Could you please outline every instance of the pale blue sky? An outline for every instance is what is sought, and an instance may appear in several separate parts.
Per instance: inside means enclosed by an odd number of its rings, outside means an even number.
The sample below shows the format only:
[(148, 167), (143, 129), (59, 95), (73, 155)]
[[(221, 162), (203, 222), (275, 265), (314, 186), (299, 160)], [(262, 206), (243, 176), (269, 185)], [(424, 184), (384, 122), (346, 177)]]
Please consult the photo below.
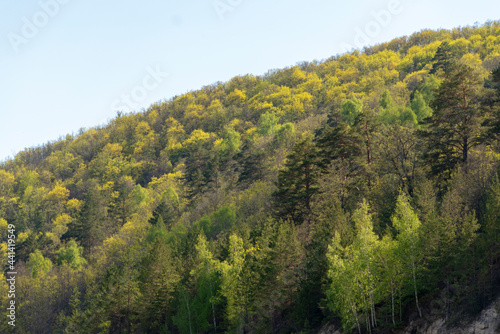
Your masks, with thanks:
[[(500, 19), (500, 1), (414, 0), (306, 1), (288, 0), (145, 0), (141, 1), (119, 0), (98, 1), (92, 0), (0, 0), (0, 161), (27, 147), (36, 146), (73, 132), (105, 123), (116, 115), (117, 106), (125, 111), (140, 110), (155, 102), (219, 81), (225, 81), (234, 76), (249, 73), (260, 75), (270, 69), (286, 67), (301, 61), (321, 60), (344, 51), (343, 44), (356, 45), (364, 41), (374, 44), (427, 28), (449, 28)], [(377, 23), (374, 13), (390, 13), (381, 17), (381, 23)], [(370, 35), (359, 39), (359, 30)]]

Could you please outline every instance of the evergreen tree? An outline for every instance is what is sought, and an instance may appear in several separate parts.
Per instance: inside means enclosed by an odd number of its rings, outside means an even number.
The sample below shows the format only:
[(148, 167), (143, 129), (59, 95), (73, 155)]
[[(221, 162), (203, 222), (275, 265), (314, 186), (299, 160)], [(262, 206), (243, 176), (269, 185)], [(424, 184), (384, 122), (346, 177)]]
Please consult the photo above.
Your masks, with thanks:
[(160, 203), (158, 205), (154, 210), (152, 216), (149, 220), (150, 224), (154, 225), (158, 224), (158, 223), (161, 218), (162, 223), (166, 225), (165, 226), (169, 227), (174, 223), (176, 218), (176, 214), (174, 209), (171, 204), (166, 201), (165, 199), (162, 199)]
[(316, 132), (316, 142), (319, 149), (320, 164), (323, 169), (327, 168), (333, 160), (340, 159), (346, 161), (350, 164), (354, 164), (354, 159), (360, 155), (361, 145), (360, 137), (354, 132), (351, 126), (344, 122), (341, 115), (336, 114), (333, 109), (332, 111), (328, 116), (328, 120), (326, 125)]
[(448, 74), (451, 70), (456, 61), (456, 56), (455, 56), (449, 43), (445, 41), (439, 46), (433, 59), (433, 65), (430, 74), (439, 74), (437, 75)]
[(499, 66), (493, 70), (489, 79), (486, 83), (486, 88), (490, 88), (490, 94), (484, 102), (485, 106), (490, 109), (490, 114), (484, 125), (491, 127), (485, 137), (486, 142), (492, 142), (499, 139), (500, 133), (500, 66)]
[(278, 189), (274, 194), (277, 204), (277, 217), (290, 218), (294, 223), (299, 225), (305, 222), (309, 223), (312, 218), (312, 198), (318, 192), (317, 181), (319, 174), (317, 150), (315, 145), (309, 137), (294, 146), (293, 152), (287, 158), (284, 170), (279, 172), (278, 181), (277, 185)]
[[(498, 277), (498, 273), (500, 268), (500, 182), (498, 176), (496, 176), (489, 192), (486, 203), (485, 224), (484, 228), (485, 232), (483, 236), (488, 261), (489, 277), (488, 285), (493, 289), (495, 277)], [(493, 291), (491, 291), (492, 295)]]
[(454, 167), (458, 164), (467, 162), (470, 150), (483, 142), (482, 135), (486, 129), (480, 125), (484, 115), (481, 105), (481, 100), (484, 93), (482, 84), (477, 76), (470, 67), (460, 64), (455, 64), (450, 68), (450, 72), (446, 74), (444, 80), (441, 85), (432, 104), (435, 113), (424, 122), (425, 126), (420, 134), (427, 143), (427, 149), (425, 157), (431, 165), (433, 174), (448, 178)]
[(169, 320), (168, 317), (172, 315), (174, 310), (172, 305), (174, 297), (174, 292), (178, 286), (181, 278), (170, 247), (163, 239), (158, 238), (153, 241), (151, 252), (143, 259), (143, 271), (141, 272), (142, 290), (143, 297), (141, 301), (145, 307), (142, 315), (144, 318), (141, 322), (147, 325), (149, 330), (156, 331), (163, 327), (165, 323)]
[(267, 155), (264, 149), (258, 147), (253, 140), (246, 140), (241, 150), (236, 157), (239, 163), (237, 170), (239, 172), (239, 176), (238, 183), (247, 185), (260, 180), (264, 179), (266, 172), (269, 167), (269, 163), (267, 161)]

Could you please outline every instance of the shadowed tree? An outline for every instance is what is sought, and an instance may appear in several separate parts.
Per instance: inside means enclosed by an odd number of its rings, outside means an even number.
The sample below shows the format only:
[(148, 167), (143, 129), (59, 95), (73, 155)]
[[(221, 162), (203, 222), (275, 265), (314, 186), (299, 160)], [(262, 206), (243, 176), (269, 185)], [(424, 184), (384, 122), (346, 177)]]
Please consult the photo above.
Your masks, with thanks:
[(310, 137), (295, 145), (292, 153), (287, 158), (285, 169), (279, 172), (278, 181), (278, 189), (274, 194), (277, 204), (277, 214), (279, 217), (292, 219), (298, 225), (304, 222), (310, 222), (312, 214), (312, 209), (311, 205), (313, 196), (318, 192), (317, 181), (319, 174), (317, 149)]
[(445, 77), (431, 105), (434, 110), (434, 114), (430, 118), (426, 119), (424, 128), (419, 132), (427, 144), (427, 149), (424, 156), (431, 165), (433, 174), (440, 175), (446, 179), (457, 164), (466, 163), (471, 149), (481, 144), (484, 140), (482, 135), (485, 131), (485, 127), (480, 126), (484, 115), (481, 105), (484, 88), (479, 78), (470, 67), (460, 64), (456, 64), (451, 67), (450, 72), (445, 74)]

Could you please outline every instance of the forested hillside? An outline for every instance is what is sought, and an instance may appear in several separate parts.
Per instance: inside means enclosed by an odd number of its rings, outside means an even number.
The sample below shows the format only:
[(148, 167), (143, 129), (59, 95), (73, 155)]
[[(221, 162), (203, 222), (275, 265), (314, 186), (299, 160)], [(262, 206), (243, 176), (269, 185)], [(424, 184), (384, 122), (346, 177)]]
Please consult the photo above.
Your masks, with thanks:
[[(16, 333), (315, 333), (326, 321), (340, 324), (346, 332), (396, 332), (411, 319), (439, 313), (450, 325), (465, 316), (477, 313), (497, 296), (500, 280), (500, 21), (478, 26), (436, 31), (426, 30), (379, 45), (317, 62), (307, 62), (260, 76), (244, 75), (151, 106), (144, 112), (120, 114), (108, 124), (21, 152), (0, 167), (0, 262), (8, 272), (9, 235), (15, 228), (16, 306)], [(9, 301), (6, 277), (0, 274), (0, 298), (5, 315)], [(0, 333), (13, 331), (2, 315)]]

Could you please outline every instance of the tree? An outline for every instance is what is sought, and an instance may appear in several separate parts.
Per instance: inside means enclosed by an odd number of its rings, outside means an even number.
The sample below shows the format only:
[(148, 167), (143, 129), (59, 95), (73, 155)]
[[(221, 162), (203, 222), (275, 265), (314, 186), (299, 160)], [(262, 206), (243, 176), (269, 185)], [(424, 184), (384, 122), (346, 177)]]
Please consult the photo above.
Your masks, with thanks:
[(270, 272), (267, 281), (262, 283), (266, 286), (261, 291), (265, 292), (265, 296), (261, 296), (261, 303), (265, 305), (264, 309), (271, 321), (272, 332), (276, 332), (281, 319), (279, 316), (292, 307), (296, 310), (301, 307), (298, 305), (297, 296), (300, 290), (304, 290), (309, 283), (304, 277), (304, 271), (303, 264), (305, 256), (305, 251), (298, 238), (296, 227), (290, 224), (280, 221), (274, 227), (274, 232), (271, 239), (271, 246), (268, 267)]
[(124, 225), (130, 217), (136, 210), (142, 200), (141, 193), (143, 189), (140, 185), (136, 185), (132, 178), (129, 176), (123, 176), (114, 181), (115, 185), (114, 190), (111, 194), (111, 201), (109, 205), (109, 215), (118, 221), (122, 225)]
[(217, 320), (218, 316), (216, 311), (218, 304), (217, 292), (220, 286), (220, 280), (217, 271), (217, 263), (214, 259), (212, 254), (208, 248), (207, 241), (203, 234), (199, 234), (198, 241), (196, 248), (198, 255), (198, 267), (190, 273), (197, 279), (198, 294), (197, 297), (197, 303), (194, 305), (195, 315), (201, 325), (196, 326), (201, 330), (205, 330), (211, 327), (213, 327), (214, 332), (217, 332)]
[(328, 116), (328, 120), (326, 125), (316, 132), (316, 139), (318, 148), (320, 149), (318, 153), (320, 158), (320, 162), (323, 169), (329, 166), (332, 161), (338, 159), (349, 162), (349, 164), (353, 164), (355, 158), (361, 154), (361, 147), (362, 143), (360, 137), (354, 132), (352, 128), (341, 114), (335, 113), (333, 107), (332, 110)]
[(361, 334), (361, 326), (359, 322), (358, 311), (364, 312), (367, 330), (371, 333), (371, 329), (377, 326), (375, 310), (375, 292), (378, 288), (379, 280), (376, 276), (376, 251), (379, 241), (373, 230), (373, 223), (370, 216), (368, 203), (364, 200), (359, 209), (354, 212), (353, 216), (356, 232), (356, 236), (352, 244), (344, 248), (341, 244), (341, 239), (337, 233), (334, 237), (327, 256), (329, 264), (328, 275), (332, 282), (327, 292), (330, 308), (334, 311), (338, 312), (342, 319), (344, 330), (349, 331), (352, 324), (357, 323), (358, 330)]
[(68, 224), (68, 229), (61, 239), (69, 239), (74, 238), (79, 241), (86, 251), (91, 251), (89, 250), (105, 239), (106, 233), (110, 233), (111, 228), (109, 225), (109, 220), (107, 211), (110, 198), (106, 196), (105, 191), (100, 187), (95, 179), (91, 179), (86, 186), (88, 186), (81, 210), (75, 219)]
[(400, 116), (400, 113), (398, 109), (397, 105), (395, 105), (390, 94), (388, 90), (384, 90), (380, 96), (379, 103), (380, 108), (379, 109), (379, 118), (383, 124), (393, 124), (397, 122)]
[(484, 227), (485, 233), (483, 238), (484, 238), (486, 245), (486, 249), (490, 274), (489, 281), (490, 286), (493, 287), (493, 281), (500, 267), (500, 263), (499, 259), (500, 255), (500, 181), (497, 175), (492, 184), (486, 200), (485, 227)]
[[(354, 127), (347, 124), (343, 116), (333, 109), (328, 116), (327, 124), (321, 128), (316, 133), (316, 139), (318, 150), (318, 163), (324, 176), (323, 178), (331, 176), (337, 177), (338, 183), (334, 185), (338, 192), (341, 206), (345, 209), (352, 190), (358, 192), (363, 182), (366, 170), (364, 160), (362, 156), (363, 148), (363, 139)], [(324, 179), (320, 184), (325, 184)]]
[(224, 232), (228, 233), (235, 228), (236, 216), (235, 212), (228, 207), (223, 207), (218, 210), (214, 212), (209, 215), (205, 215), (198, 221), (193, 224), (193, 229), (197, 232), (201, 232), (210, 240), (216, 239), (219, 235), (219, 234)]
[(402, 126), (398, 124), (387, 126), (382, 126), (382, 130), (374, 135), (375, 151), (377, 155), (376, 168), (379, 175), (394, 175), (398, 179), (400, 187), (405, 188), (411, 195), (415, 186), (415, 179), (418, 173), (417, 169), (419, 152), (418, 147), (418, 143), (414, 128)]
[(140, 283), (138, 279), (138, 271), (130, 267), (130, 263), (125, 263), (117, 267), (113, 267), (109, 268), (103, 289), (102, 303), (107, 320), (110, 321), (110, 332), (133, 332), (137, 326), (137, 322), (139, 310), (138, 306), (141, 301), (142, 294), (140, 288)]
[(30, 271), (33, 278), (42, 277), (47, 274), (51, 270), (53, 265), (50, 259), (44, 257), (42, 253), (38, 250), (35, 250), (35, 252), (29, 255), (29, 260), (27, 265)]
[(483, 142), (482, 135), (486, 129), (480, 125), (483, 118), (483, 111), (481, 107), (481, 99), (484, 94), (483, 87), (479, 79), (472, 69), (465, 65), (456, 64), (451, 67), (450, 72), (445, 74), (444, 80), (441, 85), (431, 106), (434, 110), (434, 114), (424, 122), (425, 126), (419, 133), (426, 142), (427, 146), (425, 157), (431, 165), (433, 173), (448, 178), (451, 171), (458, 164), (467, 162), (470, 150)]
[[(380, 271), (379, 275), (381, 280), (378, 293), (382, 299), (383, 298), (390, 293), (391, 307), (391, 319), (394, 326), (396, 325), (395, 314), (395, 301), (397, 292), (401, 293), (402, 278), (401, 273), (403, 268), (403, 264), (397, 253), (398, 243), (389, 235), (385, 235), (379, 243), (376, 253), (378, 262), (380, 267)], [(401, 300), (400, 303), (400, 319), (402, 318), (401, 309)]]
[(215, 154), (211, 151), (213, 142), (213, 136), (201, 130), (194, 130), (190, 137), (184, 143), (183, 151), (186, 156), (185, 165), (185, 172), (183, 177), (188, 194), (188, 198), (192, 201), (207, 192), (210, 184), (219, 173), (215, 169), (219, 167), (218, 161), (219, 155)]
[(484, 125), (491, 126), (486, 136), (485, 140), (490, 141), (493, 139), (498, 139), (500, 135), (500, 65), (493, 70), (489, 79), (486, 83), (486, 87), (490, 89), (490, 94), (487, 98), (484, 104), (489, 109), (491, 113), (489, 119), (487, 119)]
[(475, 241), (479, 227), (475, 212), (467, 207), (464, 197), (461, 193), (458, 183), (454, 181), (448, 192), (444, 195), (440, 210), (440, 215), (436, 222), (436, 229), (435, 233), (439, 235), (439, 246), (437, 250), (437, 256), (432, 263), (431, 270), (435, 271), (435, 275), (445, 286), (443, 297), (445, 315), (446, 319), (457, 310), (452, 309), (453, 306), (461, 304), (465, 301), (468, 307), (477, 301), (478, 297), (478, 289), (471, 288), (470, 290), (466, 287), (474, 287), (475, 283), (470, 283), (477, 280), (477, 271), (476, 264), (478, 261), (476, 253)]
[(359, 334), (361, 334), (361, 327), (358, 314), (359, 294), (358, 288), (355, 277), (355, 270), (353, 267), (353, 262), (350, 254), (341, 245), (340, 235), (337, 232), (329, 248), (327, 256), (329, 265), (328, 276), (331, 282), (326, 293), (329, 307), (332, 311), (339, 315), (342, 321), (342, 325), (345, 331), (350, 332), (353, 324), (357, 324)]
[(441, 43), (441, 44), (437, 50), (433, 60), (433, 65), (430, 74), (439, 74), (437, 75), (447, 74), (451, 71), (454, 64), (455, 64), (456, 58), (449, 43), (445, 41)]
[(268, 161), (266, 152), (264, 148), (258, 146), (252, 139), (246, 139), (240, 152), (236, 157), (239, 164), (236, 169), (239, 173), (238, 183), (241, 184), (248, 185), (256, 181), (262, 180), (265, 176), (270, 164)]
[(230, 236), (229, 253), (229, 257), (226, 261), (219, 263), (218, 268), (221, 275), (221, 294), (227, 299), (226, 314), (227, 318), (230, 324), (236, 329), (237, 333), (243, 333), (247, 302), (247, 292), (245, 288), (245, 283), (243, 280), (242, 273), (245, 261), (245, 250), (243, 246), (243, 240), (235, 234)]
[(168, 318), (168, 314), (173, 314), (173, 309), (172, 302), (174, 298), (174, 293), (181, 279), (171, 248), (162, 238), (157, 238), (153, 241), (151, 252), (143, 259), (143, 270), (141, 273), (140, 282), (142, 282), (142, 298), (138, 299), (145, 307), (143, 316), (145, 320), (140, 322), (147, 325), (149, 330), (156, 331), (164, 325)]
[(279, 128), (279, 124), (278, 124), (280, 119), (276, 114), (276, 113), (272, 111), (268, 111), (268, 112), (261, 114), (259, 122), (260, 124), (258, 130), (257, 130), (260, 135), (274, 135)]
[(319, 174), (317, 150), (310, 136), (294, 146), (293, 152), (288, 156), (285, 165), (285, 169), (279, 172), (278, 181), (277, 185), (278, 189), (274, 194), (277, 204), (277, 215), (280, 217), (287, 217), (293, 220), (296, 224), (309, 223), (312, 218), (312, 209), (311, 205), (313, 196), (318, 192), (317, 181)]
[(83, 247), (79, 247), (73, 239), (68, 242), (67, 246), (60, 249), (57, 253), (57, 264), (60, 265), (66, 263), (72, 267), (73, 269), (77, 269), (83, 265), (86, 265), (87, 263), (86, 259), (82, 256), (83, 251)]
[(415, 93), (413, 98), (411, 102), (411, 108), (416, 116), (419, 123), (421, 123), (426, 119), (432, 115), (432, 110), (428, 105), (423, 96), (421, 92), (417, 90)]
[(398, 247), (397, 251), (405, 263), (404, 267), (411, 276), (416, 305), (420, 318), (422, 315), (418, 298), (417, 279), (416, 277), (418, 268), (423, 257), (423, 253), (421, 247), (421, 230), (421, 223), (418, 217), (410, 206), (408, 197), (403, 193), (398, 197), (395, 214), (392, 218), (392, 223), (397, 233), (396, 238), (398, 242)]
[(372, 155), (373, 138), (373, 134), (377, 127), (377, 122), (375, 114), (370, 110), (364, 110), (358, 114), (355, 122), (355, 126), (359, 135), (363, 138), (365, 146), (366, 154), (366, 160), (367, 182), (368, 187), (371, 187), (372, 183), (372, 175), (371, 167), (373, 158)]
[(154, 210), (152, 216), (149, 220), (149, 224), (156, 225), (161, 220), (163, 224), (168, 227), (171, 227), (175, 221), (177, 217), (176, 213), (172, 203), (166, 198), (166, 196), (161, 196), (160, 202)]
[(361, 101), (356, 98), (352, 98), (354, 99), (348, 99), (343, 102), (341, 108), (341, 112), (340, 112), (344, 119), (347, 124), (351, 126), (354, 126), (356, 122), (358, 117), (363, 111), (363, 105), (362, 101)]

